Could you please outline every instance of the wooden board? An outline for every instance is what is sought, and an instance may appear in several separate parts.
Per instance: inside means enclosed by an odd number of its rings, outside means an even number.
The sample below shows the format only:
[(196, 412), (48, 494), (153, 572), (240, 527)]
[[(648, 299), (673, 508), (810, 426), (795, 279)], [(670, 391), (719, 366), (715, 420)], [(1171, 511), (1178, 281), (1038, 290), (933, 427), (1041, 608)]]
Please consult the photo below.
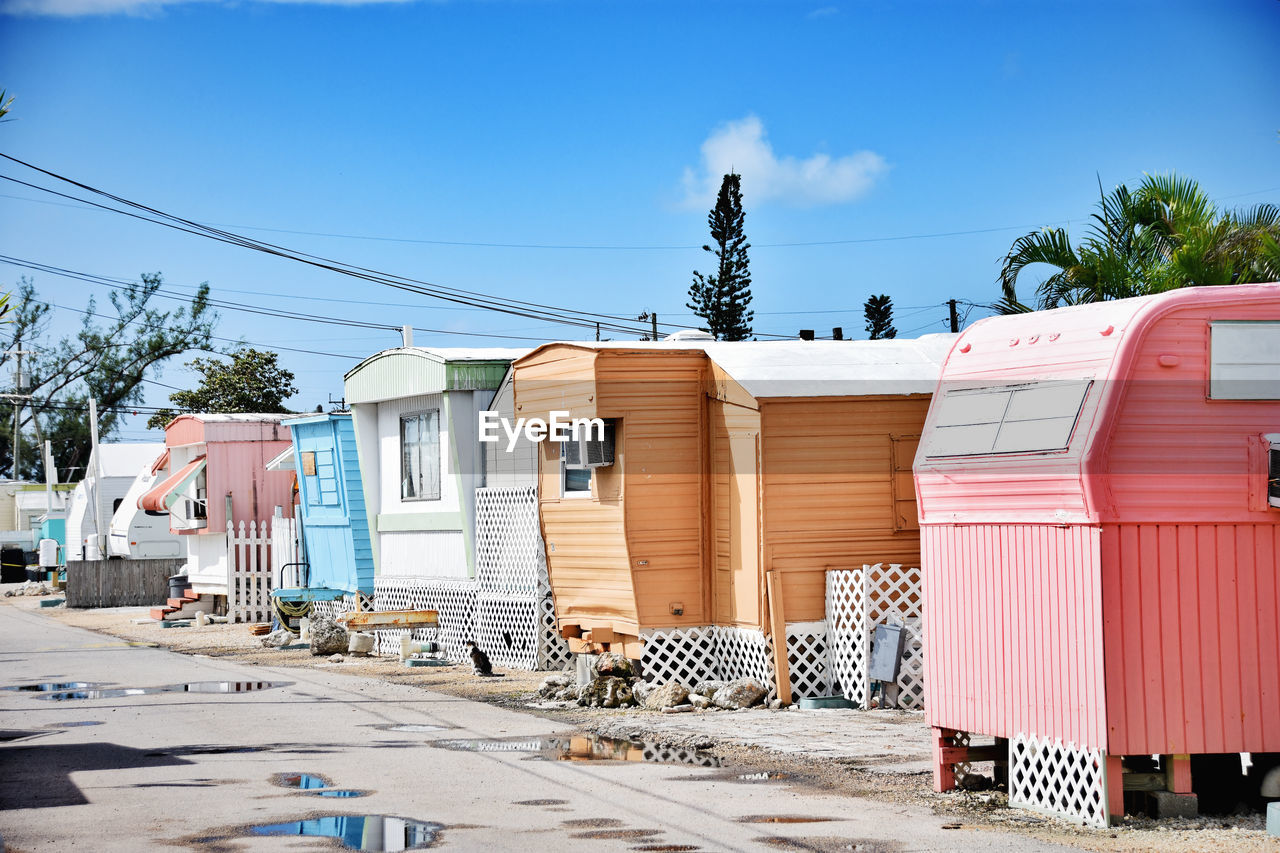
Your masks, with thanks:
[(366, 630), (384, 628), (425, 627), (437, 627), (439, 623), (438, 610), (396, 610), (394, 611), (362, 612), (350, 612), (339, 615), (338, 620), (350, 628), (361, 628)]

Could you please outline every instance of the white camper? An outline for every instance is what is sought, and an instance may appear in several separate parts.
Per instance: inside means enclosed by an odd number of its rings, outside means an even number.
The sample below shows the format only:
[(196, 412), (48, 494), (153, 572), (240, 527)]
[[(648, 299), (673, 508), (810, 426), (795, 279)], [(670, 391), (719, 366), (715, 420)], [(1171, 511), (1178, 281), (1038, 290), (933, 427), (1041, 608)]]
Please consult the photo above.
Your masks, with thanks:
[(111, 519), (107, 557), (141, 559), (176, 558), (185, 555), (184, 546), (178, 534), (171, 532), (168, 514), (151, 514), (139, 508), (138, 500), (154, 486), (158, 479), (167, 474), (167, 468), (157, 468), (154, 461), (142, 467)]
[(76, 486), (68, 509), (67, 524), (66, 554), (68, 560), (92, 560), (106, 557), (106, 536), (114, 513), (122, 504), (141, 466), (153, 463), (165, 449), (161, 443), (134, 443), (130, 444), (101, 444), (90, 457), (84, 480)]

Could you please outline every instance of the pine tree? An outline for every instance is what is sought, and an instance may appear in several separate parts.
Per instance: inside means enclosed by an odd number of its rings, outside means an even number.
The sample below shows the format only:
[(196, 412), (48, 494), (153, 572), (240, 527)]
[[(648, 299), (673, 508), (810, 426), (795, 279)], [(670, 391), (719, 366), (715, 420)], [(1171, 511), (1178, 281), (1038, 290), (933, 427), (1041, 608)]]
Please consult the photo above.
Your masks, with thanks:
[(724, 176), (714, 208), (709, 212), (708, 222), (715, 247), (704, 245), (703, 250), (714, 254), (718, 260), (717, 274), (706, 275), (694, 270), (687, 306), (707, 323), (702, 329), (711, 333), (717, 340), (736, 341), (748, 339), (752, 333), (753, 312), (747, 309), (752, 299), (750, 287), (751, 281), (747, 251), (750, 247), (745, 238), (740, 175), (731, 173)]
[(892, 324), (892, 299), (887, 295), (872, 295), (864, 304), (864, 313), (866, 320), (866, 330), (871, 340), (896, 338), (897, 330)]

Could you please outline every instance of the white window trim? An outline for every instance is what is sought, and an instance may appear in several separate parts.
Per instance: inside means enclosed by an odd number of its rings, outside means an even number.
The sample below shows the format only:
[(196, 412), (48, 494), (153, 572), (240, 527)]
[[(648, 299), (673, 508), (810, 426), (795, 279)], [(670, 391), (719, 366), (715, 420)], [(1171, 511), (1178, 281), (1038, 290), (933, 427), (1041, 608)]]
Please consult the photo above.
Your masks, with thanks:
[[(399, 413), (397, 421), (397, 433), (396, 437), (398, 450), (397, 469), (397, 477), (400, 482), (399, 498), (402, 503), (438, 502), (443, 499), (444, 481), (443, 449), (440, 408), (429, 408)], [(404, 474), (405, 451), (404, 422), (410, 418), (417, 418), (435, 413), (436, 433), (436, 448), (435, 463), (437, 472), (436, 483), (436, 492), (434, 496), (419, 496), (409, 497), (405, 495)]]

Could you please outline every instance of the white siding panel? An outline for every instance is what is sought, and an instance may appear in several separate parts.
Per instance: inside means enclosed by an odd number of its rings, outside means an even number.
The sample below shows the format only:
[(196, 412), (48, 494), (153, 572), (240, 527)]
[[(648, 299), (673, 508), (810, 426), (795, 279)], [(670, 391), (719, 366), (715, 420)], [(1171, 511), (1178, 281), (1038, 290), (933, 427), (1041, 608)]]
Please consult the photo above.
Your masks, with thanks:
[(227, 538), (225, 533), (207, 533), (183, 536), (187, 550), (187, 571), (191, 587), (201, 594), (227, 594), (229, 567), (227, 548)]
[(464, 536), (461, 531), (411, 531), (407, 532), (384, 532), (379, 534), (381, 561), (381, 578), (443, 578), (466, 579), (468, 574)]

